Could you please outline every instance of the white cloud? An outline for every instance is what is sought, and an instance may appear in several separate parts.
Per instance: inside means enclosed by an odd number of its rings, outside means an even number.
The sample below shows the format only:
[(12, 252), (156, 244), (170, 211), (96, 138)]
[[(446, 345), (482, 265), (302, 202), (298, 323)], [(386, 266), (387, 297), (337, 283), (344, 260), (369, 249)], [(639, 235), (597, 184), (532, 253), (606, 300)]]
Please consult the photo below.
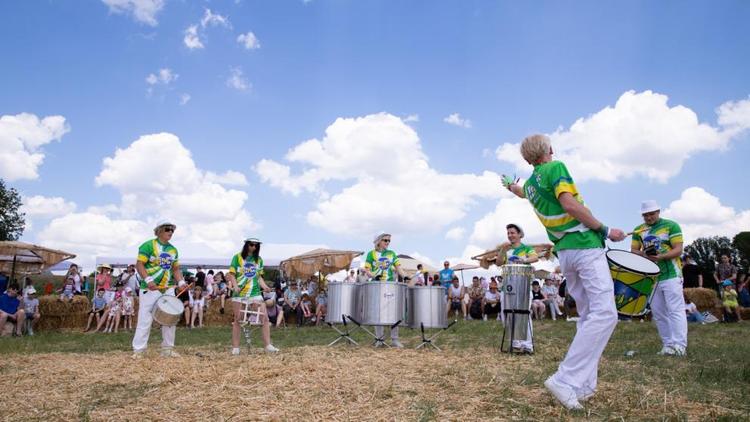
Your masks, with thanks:
[(60, 140), (63, 135), (70, 131), (70, 127), (66, 124), (65, 117), (57, 115), (44, 117), (41, 121), (35, 114), (23, 113), (16, 115), (4, 115), (0, 117), (0, 177), (10, 181), (25, 179), (38, 179), (38, 168), (43, 162), (45, 155), (42, 147), (55, 140)]
[[(293, 195), (309, 192), (319, 195), (315, 208), (307, 213), (307, 220), (310, 224), (334, 233), (354, 235), (369, 234), (383, 227), (391, 231), (420, 232), (436, 232), (464, 217), (467, 211), (479, 198), (500, 198), (499, 176), (491, 171), (480, 174), (442, 174), (429, 167), (417, 133), (399, 118), (386, 112), (358, 118), (339, 118), (327, 128), (323, 140), (312, 139), (301, 143), (290, 150), (285, 156), (286, 160), (305, 169), (295, 175), (290, 166), (266, 159), (256, 164), (255, 169), (262, 181)], [(327, 191), (333, 185), (340, 186), (342, 182), (347, 186), (331, 195)]]
[(238, 67), (231, 67), (230, 70), (230, 75), (226, 82), (227, 86), (234, 89), (241, 91), (245, 91), (251, 88), (251, 85), (244, 76), (242, 69)]
[(709, 193), (700, 187), (689, 187), (682, 192), (680, 198), (670, 203), (668, 207), (663, 208), (662, 216), (674, 220), (682, 227), (685, 243), (688, 244), (697, 238), (707, 236), (727, 236), (731, 238), (739, 232), (748, 229), (750, 225), (750, 210), (738, 211), (731, 207), (722, 205), (719, 198)]
[(523, 240), (527, 244), (549, 243), (545, 229), (536, 216), (532, 206), (527, 200), (515, 197), (508, 192), (504, 192), (503, 197), (497, 204), (495, 210), (485, 215), (474, 224), (473, 231), (469, 238), (469, 243), (483, 250), (487, 250), (499, 244), (507, 241), (506, 225), (512, 223), (519, 225), (523, 229), (525, 236)]
[[(679, 105), (670, 108), (667, 96), (649, 91), (638, 93), (629, 90), (619, 98), (614, 107), (607, 107), (586, 118), (580, 118), (566, 130), (559, 129), (550, 135), (556, 157), (566, 163), (577, 181), (594, 180), (614, 182), (633, 177), (640, 176), (660, 182), (665, 182), (679, 173), (685, 161), (693, 155), (705, 151), (723, 150), (727, 148), (731, 140), (750, 127), (750, 100), (724, 103), (717, 110), (719, 127), (699, 122), (697, 115), (689, 108)], [(529, 172), (531, 168), (520, 156), (519, 144), (506, 143), (497, 148), (496, 155), (499, 160), (511, 163), (524, 172)]]
[(403, 119), (403, 121), (407, 123), (414, 122), (419, 122), (420, 120), (419, 115), (417, 114), (410, 114)]
[(248, 182), (244, 174), (236, 171), (230, 170), (220, 175), (210, 172), (206, 172), (205, 181), (212, 183), (218, 183), (223, 185), (240, 186), (247, 186)]
[(156, 26), (158, 23), (156, 16), (164, 6), (165, 2), (164, 0), (101, 0), (108, 6), (111, 13), (126, 14), (131, 14), (136, 21), (152, 26)]
[(146, 82), (150, 85), (154, 85), (158, 84), (167, 85), (174, 81), (176, 81), (179, 75), (174, 73), (171, 69), (167, 68), (162, 68), (156, 73), (151, 73), (145, 78)]
[(185, 29), (183, 41), (185, 46), (192, 50), (193, 49), (201, 49), (205, 47), (201, 40), (198, 31), (198, 25), (192, 25)]
[(466, 231), (466, 229), (462, 227), (453, 227), (446, 232), (445, 237), (446, 239), (451, 240), (460, 240), (464, 238)]
[(237, 42), (243, 45), (245, 49), (251, 50), (256, 49), (260, 49), (261, 45), (259, 41), (253, 32), (250, 31), (244, 34), (240, 34), (237, 38)]
[(180, 96), (179, 104), (182, 105), (186, 105), (191, 99), (191, 95), (187, 93), (182, 93)]
[(48, 197), (37, 195), (35, 196), (27, 197), (23, 197), (23, 203), (22, 210), (26, 215), (28, 217), (42, 217), (49, 218), (64, 215), (73, 212), (77, 207), (75, 203), (71, 201), (67, 201), (61, 197)]
[(443, 121), (449, 124), (465, 128), (472, 128), (472, 122), (468, 119), (462, 118), (459, 113), (453, 113), (443, 119)]
[(204, 12), (204, 16), (201, 20), (201, 26), (204, 28), (211, 26), (219, 26), (227, 28), (231, 28), (231, 24), (228, 19), (228, 17), (217, 14), (212, 13), (210, 9), (206, 8)]

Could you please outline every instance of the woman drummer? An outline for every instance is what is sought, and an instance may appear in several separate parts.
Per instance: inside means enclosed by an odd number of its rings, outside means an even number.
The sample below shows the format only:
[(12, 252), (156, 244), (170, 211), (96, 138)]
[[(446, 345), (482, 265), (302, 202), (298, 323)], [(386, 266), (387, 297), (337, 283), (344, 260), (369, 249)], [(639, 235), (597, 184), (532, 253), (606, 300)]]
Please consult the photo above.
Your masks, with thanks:
[(261, 290), (268, 292), (272, 290), (267, 286), (262, 277), (264, 269), (263, 260), (260, 256), (260, 249), (261, 241), (256, 238), (247, 238), (244, 243), (242, 251), (233, 257), (226, 278), (231, 289), (236, 293), (232, 298), (234, 314), (234, 319), (232, 327), (232, 355), (240, 355), (239, 345), (240, 341), (240, 324), (242, 320), (242, 307), (252, 304), (259, 313), (262, 326), (262, 337), (265, 351), (271, 353), (280, 351), (270, 343), (270, 325), (265, 308)]
[[(529, 264), (539, 261), (538, 255), (533, 247), (524, 244), (520, 241), (524, 236), (523, 230), (517, 224), (511, 223), (506, 226), (506, 232), (510, 247), (506, 253), (507, 264)], [(527, 315), (518, 315), (517, 318), (524, 318), (528, 319), (529, 330), (527, 339), (523, 340), (513, 340), (512, 347), (526, 353), (533, 353), (532, 330), (532, 325), (531, 318)]]
[[(373, 280), (389, 282), (396, 282), (394, 272), (403, 278), (404, 274), (397, 254), (388, 248), (391, 241), (391, 235), (386, 233), (380, 233), (375, 237), (373, 241), (375, 248), (367, 253), (364, 269), (365, 273)], [(398, 326), (391, 328), (391, 346), (397, 348), (404, 348), (398, 337), (399, 331)], [(384, 326), (375, 326), (375, 332), (378, 339), (383, 339), (384, 330)], [(383, 340), (377, 340), (375, 344), (376, 347), (384, 346)]]

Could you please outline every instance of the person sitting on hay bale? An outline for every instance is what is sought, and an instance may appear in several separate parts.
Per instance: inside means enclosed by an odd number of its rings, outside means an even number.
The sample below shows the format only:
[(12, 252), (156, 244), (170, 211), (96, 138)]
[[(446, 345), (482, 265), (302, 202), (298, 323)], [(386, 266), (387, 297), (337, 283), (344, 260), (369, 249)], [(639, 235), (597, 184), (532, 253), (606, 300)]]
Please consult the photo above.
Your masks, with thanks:
[(5, 328), (5, 324), (9, 321), (15, 323), (15, 329), (12, 333), (16, 336), (21, 336), (25, 318), (25, 312), (18, 297), (19, 286), (15, 283), (11, 283), (7, 288), (6, 292), (0, 295), (0, 332), (4, 332)]
[(59, 299), (61, 302), (66, 300), (71, 303), (74, 295), (75, 289), (74, 281), (70, 277), (65, 279), (63, 286), (59, 291), (60, 293)]
[(104, 331), (105, 333), (118, 332), (120, 316), (121, 312), (122, 301), (122, 297), (120, 296), (112, 300), (109, 305), (109, 309), (107, 313), (105, 330)]
[(483, 314), (482, 308), (482, 304), (485, 292), (485, 290), (480, 283), (479, 277), (475, 276), (472, 279), (472, 285), (467, 291), (468, 299), (467, 312), (469, 320), (477, 319), (481, 319)]
[(132, 295), (133, 289), (129, 286), (125, 288), (124, 294), (122, 297), (122, 317), (124, 318), (123, 323), (124, 329), (129, 331), (133, 329), (132, 321), (134, 314), (134, 300)]
[(314, 321), (315, 319), (316, 326), (320, 324), (326, 315), (327, 307), (327, 293), (325, 289), (322, 289), (318, 294), (316, 298), (316, 303)]
[(687, 295), (684, 295), (685, 307), (686, 317), (688, 322), (696, 322), (701, 324), (705, 324), (705, 317), (698, 310), (696, 306), (690, 299)]
[(105, 289), (100, 288), (97, 293), (92, 302), (92, 308), (87, 315), (89, 315), (87, 325), (84, 332), (88, 332), (95, 316), (96, 322), (97, 332), (102, 323), (102, 317), (104, 313), (107, 303), (104, 297), (105, 293)]
[(25, 316), (26, 331), (27, 335), (32, 336), (34, 335), (33, 326), (35, 322), (39, 320), (41, 316), (39, 310), (39, 300), (36, 295), (36, 290), (32, 285), (27, 291), (27, 297), (23, 299), (23, 304)]
[(311, 309), (312, 309), (312, 300), (310, 296), (307, 292), (303, 292), (301, 302), (301, 307), (305, 320), (312, 318), (313, 316)]
[(724, 322), (731, 322), (736, 314), (736, 322), (742, 322), (739, 304), (738, 301), (738, 295), (735, 289), (732, 280), (728, 279), (722, 282), (722, 302), (724, 309)]
[(451, 284), (448, 290), (448, 303), (447, 316), (449, 319), (452, 311), (457, 318), (458, 312), (461, 311), (464, 319), (468, 319), (467, 314), (466, 304), (463, 302), (464, 290), (463, 286), (460, 286), (458, 277), (454, 276)]
[(198, 327), (201, 328), (203, 327), (203, 311), (205, 304), (205, 298), (203, 293), (203, 289), (199, 286), (196, 286), (193, 292), (192, 300), (190, 304), (192, 313), (190, 324), (190, 328), (195, 328), (195, 323), (196, 317), (198, 320)]
[(487, 322), (488, 316), (495, 315), (497, 320), (501, 320), (501, 295), (498, 289), (498, 285), (493, 276), (493, 280), (489, 283), (489, 290), (484, 295), (482, 307), (483, 315), (483, 320)]

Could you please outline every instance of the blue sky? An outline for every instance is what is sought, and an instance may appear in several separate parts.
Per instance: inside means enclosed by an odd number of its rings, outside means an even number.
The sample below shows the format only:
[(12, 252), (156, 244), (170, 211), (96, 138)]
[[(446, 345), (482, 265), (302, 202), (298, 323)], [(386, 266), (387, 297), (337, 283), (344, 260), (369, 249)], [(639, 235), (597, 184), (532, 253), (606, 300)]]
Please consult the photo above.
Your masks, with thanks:
[[(311, 245), (366, 249), (376, 228), (394, 232), (394, 249), (437, 260), (462, 257), (505, 240), (502, 227), (511, 220), (533, 225), (533, 217), (500, 192), (491, 193), (496, 174), (524, 172), (497, 150), (535, 132), (547, 133), (572, 148), (564, 154), (623, 163), (617, 180), (603, 181), (595, 173), (581, 178), (580, 188), (595, 214), (610, 225), (629, 228), (639, 222), (639, 201), (655, 197), (692, 235), (731, 234), (750, 225), (750, 199), (740, 181), (750, 152), (750, 79), (747, 74), (750, 63), (750, 5), (746, 2), (546, 2), (248, 1), (94, 0), (85, 2), (51, 1), (3, 2), (0, 6), (0, 116), (64, 116), (66, 132), (33, 148), (45, 156), (34, 177), (0, 169), (0, 176), (30, 199), (31, 226), (24, 238), (72, 249), (83, 256), (127, 254), (157, 218), (175, 218), (191, 237), (188, 253), (223, 257), (242, 237), (257, 234), (283, 254)], [(215, 201), (236, 200), (226, 216), (184, 209), (212, 207), (210, 180), (194, 180), (187, 190), (204, 193), (201, 204), (181, 205), (180, 211), (143, 202), (178, 189), (128, 184), (114, 169), (109, 182), (94, 182), (117, 149), (128, 149), (141, 135), (172, 133), (189, 153), (198, 172), (240, 172), (248, 183), (221, 184)], [(340, 117), (363, 127), (337, 144), (358, 150), (362, 134), (373, 137), (369, 160), (351, 165), (364, 172), (284, 159), (288, 151), (310, 139), (322, 140)], [(400, 154), (420, 160), (420, 153), (448, 190), (429, 187), (431, 181), (387, 176), (373, 183), (385, 192), (391, 183), (403, 186), (391, 196), (369, 204), (377, 192), (360, 198), (346, 189), (371, 183), (367, 176), (385, 168), (408, 175), (408, 167), (383, 163)], [(647, 176), (647, 169), (687, 150), (680, 169), (662, 178)], [(279, 187), (299, 176), (309, 181), (311, 168), (328, 176), (295, 194)], [(290, 177), (262, 175), (257, 166), (262, 159), (290, 168)], [(637, 138), (630, 145), (644, 156), (656, 157), (640, 166), (634, 151), (608, 154), (611, 146), (631, 143), (628, 133)], [(156, 179), (162, 170), (129, 157), (126, 165)], [(398, 208), (412, 200), (426, 205), (382, 215), (354, 208)], [(330, 201), (332, 209), (321, 213), (331, 222), (325, 225), (312, 223), (309, 214)], [(194, 24), (203, 48), (189, 48), (185, 41), (186, 30)], [(19, 143), (19, 135), (0, 125), (0, 143)], [(251, 31), (258, 40), (257, 48), (247, 49), (236, 38)], [(623, 128), (613, 123), (638, 114), (652, 117)], [(725, 103), (732, 125), (718, 123), (717, 108)], [(168, 161), (172, 155), (169, 145), (160, 144), (151, 150)], [(419, 139), (416, 147), (397, 135), (410, 128)], [(445, 122), (454, 113), (470, 121), (470, 128)], [(239, 71), (246, 89), (233, 88), (227, 81)], [(579, 119), (594, 119), (579, 132), (568, 130)], [(634, 95), (629, 107), (615, 105), (629, 90)], [(433, 225), (402, 217), (404, 212), (418, 214)], [(537, 230), (529, 229), (529, 241), (542, 241)], [(207, 239), (194, 233), (210, 229), (218, 232)], [(397, 123), (375, 118), (380, 112), (398, 119)], [(714, 132), (699, 136), (698, 121)], [(167, 82), (158, 79), (160, 69), (170, 70)], [(683, 108), (696, 115), (697, 123), (682, 114)], [(429, 199), (443, 195), (452, 196), (432, 204)], [(608, 106), (613, 112), (592, 118)], [(92, 223), (91, 214), (107, 217)], [(334, 152), (334, 161), (349, 159)], [(601, 127), (619, 127), (613, 134)], [(380, 129), (392, 123), (394, 132)]]

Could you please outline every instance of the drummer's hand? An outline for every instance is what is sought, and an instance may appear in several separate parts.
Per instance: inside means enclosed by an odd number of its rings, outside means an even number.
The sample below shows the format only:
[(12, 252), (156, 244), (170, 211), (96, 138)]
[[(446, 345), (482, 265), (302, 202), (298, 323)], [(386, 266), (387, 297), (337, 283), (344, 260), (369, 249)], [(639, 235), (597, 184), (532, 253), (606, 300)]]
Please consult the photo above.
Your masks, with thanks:
[(618, 242), (623, 240), (625, 237), (625, 233), (620, 229), (614, 228), (610, 228), (608, 237), (610, 240)]
[(158, 286), (152, 281), (150, 282), (148, 282), (147, 287), (149, 291), (151, 291), (158, 290)]
[(663, 259), (662, 255), (645, 255), (648, 259), (656, 263), (657, 263)]

